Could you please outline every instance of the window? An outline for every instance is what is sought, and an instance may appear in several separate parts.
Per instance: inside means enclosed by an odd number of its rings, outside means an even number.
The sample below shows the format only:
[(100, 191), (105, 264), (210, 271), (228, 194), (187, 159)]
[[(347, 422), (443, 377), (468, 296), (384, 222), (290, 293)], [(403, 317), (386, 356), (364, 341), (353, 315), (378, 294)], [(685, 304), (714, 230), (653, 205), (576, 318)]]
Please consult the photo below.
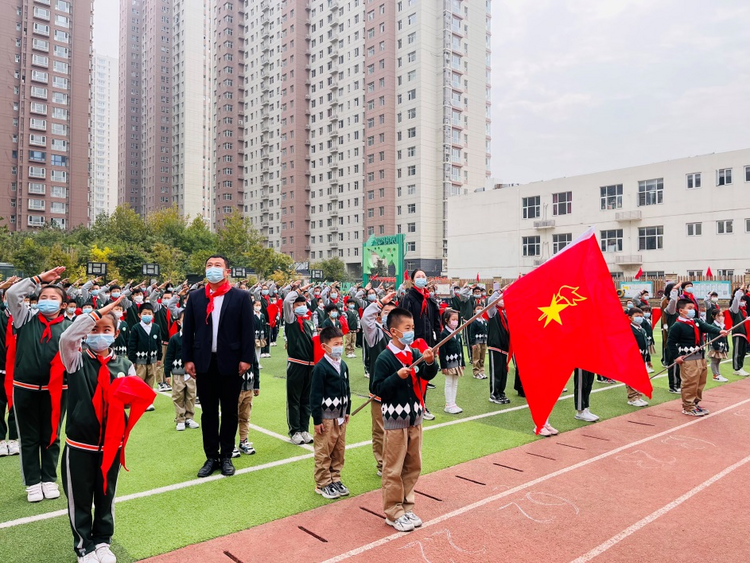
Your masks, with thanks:
[(750, 219), (745, 219), (745, 232), (750, 233)]
[(563, 249), (572, 242), (572, 234), (568, 233), (569, 234), (553, 234), (553, 253), (556, 254)]
[(639, 181), (638, 206), (644, 206), (660, 204), (663, 202), (663, 178), (655, 179)]
[(407, 223), (407, 232), (410, 233), (415, 233), (416, 231), (416, 223)]
[(604, 230), (600, 231), (600, 244), (602, 252), (621, 252), (623, 249), (623, 229), (615, 229), (611, 230)]
[(702, 222), (697, 222), (695, 223), (686, 223), (687, 229), (687, 236), (702, 236)]
[(413, 214), (416, 213), (416, 204), (411, 203), (413, 204), (407, 204), (407, 211), (409, 214)]
[(750, 166), (745, 166), (745, 180), (746, 182), (750, 182)]
[(733, 220), (718, 220), (717, 223), (717, 234), (733, 234)]
[(572, 211), (572, 192), (563, 192), (559, 193), (553, 194), (553, 215), (557, 216), (562, 215), (570, 214)]
[(51, 189), (51, 196), (57, 198), (66, 198), (67, 196), (67, 188), (63, 186), (52, 186)]
[(601, 199), (600, 208), (602, 210), (622, 209), (622, 204), (623, 188), (622, 184), (606, 186), (600, 187), (600, 195)]
[(416, 252), (416, 242), (407, 242), (407, 251), (410, 252)]
[(46, 194), (46, 185), (42, 183), (37, 183), (33, 182), (28, 184), (28, 192), (31, 194)]
[(46, 168), (40, 167), (30, 166), (28, 175), (32, 178), (46, 178)]
[(540, 236), (529, 236), (527, 237), (522, 237), (522, 242), (523, 256), (539, 256), (541, 252)]
[(732, 184), (732, 171), (731, 167), (726, 169), (721, 169), (717, 170), (717, 186), (727, 185)]
[(536, 218), (540, 216), (540, 196), (532, 196), (530, 197), (525, 197), (522, 199), (523, 219), (531, 219)]
[(720, 277), (733, 277), (734, 275), (734, 269), (717, 269), (717, 275)]
[(687, 189), (695, 189), (701, 187), (701, 173), (691, 173), (686, 175), (687, 181)]
[(655, 227), (645, 227), (639, 228), (639, 250), (648, 250), (663, 249), (663, 226), (657, 226)]

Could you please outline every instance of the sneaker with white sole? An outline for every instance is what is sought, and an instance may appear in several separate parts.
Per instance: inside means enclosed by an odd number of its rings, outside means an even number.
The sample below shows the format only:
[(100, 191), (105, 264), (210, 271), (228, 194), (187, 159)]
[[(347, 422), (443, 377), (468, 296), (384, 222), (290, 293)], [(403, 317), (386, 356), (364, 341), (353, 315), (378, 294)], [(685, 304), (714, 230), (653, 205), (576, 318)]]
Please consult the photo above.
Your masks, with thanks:
[(245, 439), (240, 442), (239, 447), (240, 452), (246, 455), (253, 455), (257, 452), (254, 448), (252, 443)]
[(2, 440), (1, 442), (0, 440), (0, 457), (4, 457), (9, 455), (8, 449), (8, 445), (6, 441)]
[(553, 427), (548, 423), (547, 422), (544, 426), (544, 427), (550, 434), (554, 436), (559, 434), (559, 431)]
[(42, 489), (42, 483), (37, 484), (26, 487), (27, 497), (28, 502), (33, 503), (40, 502), (44, 499), (44, 495)]
[(697, 407), (692, 407), (687, 409), (683, 408), (682, 413), (689, 416), (698, 417), (705, 416), (706, 413), (699, 408)]
[(231, 457), (232, 459), (239, 458), (241, 455), (240, 450), (236, 447), (234, 447), (232, 452)]
[(587, 408), (581, 411), (577, 411), (577, 414), (575, 415), (575, 419), (587, 422), (595, 422), (599, 420), (598, 416), (592, 413)]
[(382, 477), (382, 469), (377, 469), (376, 474), (378, 477)]
[(669, 393), (674, 394), (680, 394), (681, 392), (681, 390), (679, 389), (674, 389), (670, 388), (669, 391)]
[(150, 405), (150, 406), (146, 408), (146, 412), (151, 412), (155, 410), (155, 408), (153, 404)]
[(302, 439), (303, 439), (305, 444), (309, 444), (314, 442), (314, 440), (313, 436), (306, 431), (303, 431), (301, 434)]
[(714, 381), (719, 382), (727, 382), (728, 380), (728, 379), (720, 375), (714, 375), (713, 378)]
[(109, 544), (101, 543), (96, 545), (95, 553), (100, 563), (117, 563), (117, 558), (111, 550)]
[(101, 562), (95, 551), (93, 551), (83, 556), (78, 556), (77, 559), (78, 563), (101, 563)]
[(547, 429), (546, 425), (538, 429), (538, 433), (537, 433), (537, 429), (535, 426), (535, 434), (539, 434), (537, 435), (544, 437), (548, 437), (552, 436), (552, 433)]
[(405, 515), (413, 525), (415, 527), (413, 528), (418, 528), (422, 526), (423, 524), (422, 520), (413, 512), (409, 511), (411, 512), (406, 512)]
[(735, 376), (746, 377), (750, 374), (743, 369), (739, 369), (741, 370), (735, 370), (733, 373)]
[(186, 429), (186, 425), (185, 422), (180, 422), (176, 424), (176, 430), (179, 431), (183, 431)]
[(644, 407), (649, 406), (647, 402), (639, 398), (635, 400), (629, 401), (628, 402), (629, 405), (637, 407)]
[(324, 487), (320, 488), (316, 487), (315, 492), (320, 495), (327, 499), (331, 500), (339, 498), (341, 496), (337, 489), (332, 485), (334, 484), (329, 484)]
[(303, 445), (305, 442), (304, 438), (303, 438), (301, 433), (297, 432), (293, 434), (291, 438), (291, 442), (296, 445)]
[(54, 482), (43, 482), (41, 485), (44, 498), (47, 499), (56, 499), (60, 497), (60, 493), (59, 486)]
[(8, 455), (10, 456), (19, 455), (20, 453), (20, 449), (18, 440), (10, 440), (7, 442), (8, 446)]
[(435, 419), (435, 415), (433, 415), (430, 411), (425, 408), (423, 415), (423, 419), (426, 420), (430, 421)]
[(191, 419), (186, 419), (185, 423), (186, 427), (192, 429), (196, 429), (200, 428), (200, 425), (195, 420)]
[(449, 414), (458, 414), (463, 412), (463, 411), (459, 406), (455, 405), (449, 405), (451, 406), (446, 406), (443, 411)]
[(415, 527), (411, 520), (404, 514), (404, 515), (394, 521), (392, 521), (387, 518), (385, 519), (385, 523), (400, 532), (407, 532), (414, 531)]
[(336, 482), (334, 482), (330, 485), (339, 493), (339, 496), (348, 496), (350, 493), (349, 489), (340, 481)]

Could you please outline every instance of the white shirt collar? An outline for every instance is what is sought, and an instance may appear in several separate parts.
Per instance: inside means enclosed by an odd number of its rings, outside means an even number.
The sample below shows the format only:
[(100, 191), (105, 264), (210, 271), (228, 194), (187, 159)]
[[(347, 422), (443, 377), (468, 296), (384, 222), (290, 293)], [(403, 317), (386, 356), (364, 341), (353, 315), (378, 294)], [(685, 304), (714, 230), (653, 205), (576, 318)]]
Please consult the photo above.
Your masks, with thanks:
[(341, 371), (341, 360), (335, 360), (332, 358), (327, 354), (324, 355), (326, 356), (324, 356), (329, 363), (340, 373)]

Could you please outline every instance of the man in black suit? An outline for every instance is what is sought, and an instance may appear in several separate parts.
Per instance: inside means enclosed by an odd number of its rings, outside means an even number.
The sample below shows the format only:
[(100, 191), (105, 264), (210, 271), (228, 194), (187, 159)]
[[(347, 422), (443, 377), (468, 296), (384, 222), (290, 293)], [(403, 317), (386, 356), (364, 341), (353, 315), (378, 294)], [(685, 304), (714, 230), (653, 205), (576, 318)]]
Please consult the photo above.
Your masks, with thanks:
[[(209, 283), (205, 288), (191, 292), (184, 311), (182, 357), (186, 373), (196, 378), (198, 396), (202, 407), (201, 423), (204, 448), (207, 460), (199, 472), (198, 477), (207, 477), (220, 468), (223, 475), (230, 476), (235, 472), (231, 459), (235, 436), (238, 426), (238, 402), (242, 380), (240, 376), (253, 367), (255, 356), (255, 335), (253, 323), (253, 311), (249, 293), (232, 287), (228, 282), (229, 264), (225, 257), (218, 255), (209, 258), (206, 263), (206, 277)], [(219, 406), (221, 406), (221, 426), (219, 420)]]

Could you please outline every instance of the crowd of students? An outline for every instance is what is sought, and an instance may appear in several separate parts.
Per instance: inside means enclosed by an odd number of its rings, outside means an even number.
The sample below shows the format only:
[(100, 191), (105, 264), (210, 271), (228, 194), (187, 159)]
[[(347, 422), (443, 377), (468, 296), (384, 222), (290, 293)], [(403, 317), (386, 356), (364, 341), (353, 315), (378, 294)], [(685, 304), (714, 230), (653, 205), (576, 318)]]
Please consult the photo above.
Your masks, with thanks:
[[(287, 420), (290, 441), (296, 445), (313, 444), (315, 454), (314, 491), (329, 500), (350, 494), (342, 482), (347, 426), (351, 412), (350, 372), (345, 360), (355, 359), (359, 348), (369, 386), (373, 454), (382, 485), (386, 524), (407, 532), (422, 524), (414, 509), (414, 488), (421, 470), (422, 421), (435, 419), (427, 405), (428, 392), (438, 372), (444, 375), (444, 412), (453, 416), (463, 411), (457, 403), (458, 386), (469, 362), (473, 378), (488, 381), (488, 401), (502, 406), (511, 402), (506, 391), (512, 354), (512, 335), (500, 290), (489, 296), (483, 284), (454, 285), (449, 299), (440, 299), (425, 273), (417, 269), (406, 286), (392, 287), (355, 286), (344, 294), (339, 283), (312, 285), (297, 281), (279, 288), (273, 282), (237, 283), (235, 287), (249, 292), (253, 300), (255, 363), (242, 377), (242, 388), (238, 402), (239, 440), (232, 457), (256, 453), (248, 434), (253, 398), (259, 396), (261, 363), (280, 344), (285, 347)], [(0, 321), (0, 457), (19, 454), (28, 502), (58, 498), (57, 469), (60, 458), (60, 430), (67, 413), (63, 474), (77, 556), (82, 561), (115, 562), (110, 546), (114, 523), (110, 515), (119, 465), (116, 460), (100, 472), (103, 456), (112, 457), (128, 439), (125, 429), (107, 442), (113, 418), (118, 402), (109, 395), (114, 380), (135, 374), (144, 385), (131, 391), (132, 403), (143, 406), (131, 419), (154, 409), (152, 388), (171, 395), (175, 411), (175, 431), (200, 428), (194, 412), (200, 400), (195, 378), (184, 369), (182, 342), (182, 315), (191, 290), (202, 289), (202, 284), (138, 283), (59, 281), (65, 268), (57, 268), (29, 279), (11, 278), (0, 284), (3, 300)], [(734, 375), (745, 377), (747, 297), (746, 286), (736, 288), (727, 311), (721, 311), (716, 294), (706, 297), (704, 321), (690, 282), (667, 285), (661, 302), (662, 364), (669, 367), (669, 392), (681, 394), (684, 415), (703, 416), (709, 412), (700, 405), (707, 377), (706, 342), (714, 380), (725, 381), (718, 368), (731, 351)], [(654, 332), (647, 291), (626, 302), (625, 310), (646, 369), (653, 374)], [(575, 418), (589, 423), (600, 419), (588, 409), (596, 374), (579, 369), (574, 372)], [(627, 386), (627, 404), (638, 408), (649, 405), (637, 391)], [(536, 431), (544, 437), (559, 433), (548, 422)], [(517, 370), (513, 389), (523, 398), (523, 386)], [(727, 322), (734, 326), (729, 346)], [(465, 332), (458, 329), (475, 316)]]

